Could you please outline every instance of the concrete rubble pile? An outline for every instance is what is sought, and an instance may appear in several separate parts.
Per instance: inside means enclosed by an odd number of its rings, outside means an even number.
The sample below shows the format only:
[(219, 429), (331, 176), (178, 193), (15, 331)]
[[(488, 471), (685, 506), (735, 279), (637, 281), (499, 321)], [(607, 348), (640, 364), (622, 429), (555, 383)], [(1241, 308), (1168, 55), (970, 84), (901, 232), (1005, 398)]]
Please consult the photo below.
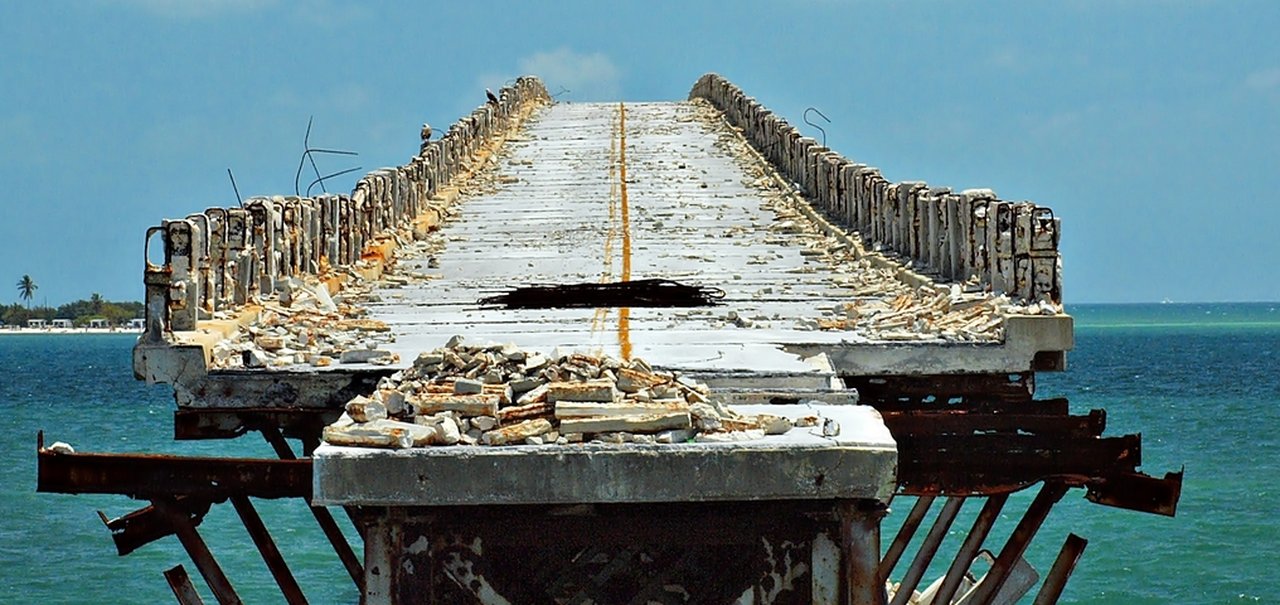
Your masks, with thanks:
[[(366, 363), (388, 365), (398, 361), (398, 356), (379, 349), (380, 345), (395, 341), (388, 325), (382, 321), (365, 318), (367, 311), (361, 304), (372, 298), (374, 288), (393, 288), (431, 280), (432, 275), (396, 272), (392, 258), (376, 281), (367, 281), (356, 268), (335, 268), (320, 277), (306, 276), (283, 280), (275, 296), (254, 298), (255, 318), (239, 327), (239, 332), (213, 346), (212, 365), (217, 368), (277, 368), (298, 365), (324, 367), (339, 363)], [(421, 241), (399, 247), (403, 252), (422, 249)], [(330, 283), (341, 283), (340, 288), (330, 288)]]
[[(796, 426), (819, 426), (819, 417), (811, 416), (795, 420), (767, 414), (743, 415), (714, 399), (705, 385), (673, 373), (657, 370), (641, 359), (622, 361), (610, 357), (555, 351), (550, 355), (524, 350), (512, 344), (468, 344), (457, 335), (443, 347), (420, 355), (410, 367), (382, 380), (371, 397), (358, 396), (349, 401), (341, 418), (324, 429), (323, 438), (330, 445), (393, 448), (464, 445), (563, 445), (583, 442), (660, 444), (739, 441), (786, 433)], [(835, 434), (839, 428), (824, 425), (824, 434)]]

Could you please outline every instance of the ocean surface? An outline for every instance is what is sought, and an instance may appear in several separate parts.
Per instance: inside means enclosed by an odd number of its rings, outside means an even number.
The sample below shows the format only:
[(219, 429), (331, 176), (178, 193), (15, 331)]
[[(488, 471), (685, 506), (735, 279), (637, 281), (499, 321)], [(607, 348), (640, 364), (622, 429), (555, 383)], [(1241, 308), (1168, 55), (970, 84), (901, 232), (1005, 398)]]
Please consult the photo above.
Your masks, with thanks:
[[(1233, 304), (1079, 305), (1068, 309), (1076, 318), (1076, 348), (1069, 356), (1069, 371), (1039, 377), (1039, 397), (1068, 396), (1076, 414), (1098, 407), (1108, 409), (1107, 434), (1143, 433), (1143, 469), (1155, 476), (1186, 466), (1186, 479), (1177, 517), (1169, 518), (1097, 506), (1083, 500), (1083, 490), (1071, 490), (1055, 508), (1026, 557), (1045, 572), (1069, 531), (1090, 540), (1062, 602), (1100, 604), (1185, 603), (1280, 603), (1280, 313), (1280, 304)], [(0, 335), (0, 484), (0, 603), (174, 603), (161, 571), (181, 562), (200, 586), (199, 576), (175, 538), (167, 538), (120, 558), (95, 510), (114, 518), (143, 505), (121, 496), (36, 494), (36, 433), (44, 429), (47, 442), (66, 441), (81, 451), (138, 452), (273, 457), (268, 444), (252, 435), (231, 441), (177, 442), (172, 439), (172, 398), (167, 386), (148, 387), (133, 379), (130, 364), (131, 335)], [(356, 591), (309, 514), (297, 501), (254, 501), (311, 603), (356, 603)], [(199, 529), (246, 602), (280, 602), (279, 592), (230, 505), (215, 505)], [(1033, 495), (1028, 490), (1011, 499), (992, 539), (1003, 540)], [(969, 503), (942, 549), (952, 552), (979, 506)], [(911, 500), (895, 500), (893, 517), (886, 523), (886, 544)], [(935, 564), (926, 581), (941, 573)], [(341, 514), (338, 521), (355, 537)]]

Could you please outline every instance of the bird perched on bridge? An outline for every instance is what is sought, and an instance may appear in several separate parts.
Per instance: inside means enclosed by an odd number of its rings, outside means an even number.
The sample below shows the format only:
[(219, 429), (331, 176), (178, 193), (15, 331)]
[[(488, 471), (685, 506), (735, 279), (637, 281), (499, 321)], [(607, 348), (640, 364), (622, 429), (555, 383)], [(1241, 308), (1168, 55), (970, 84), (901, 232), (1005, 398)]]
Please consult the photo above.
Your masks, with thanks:
[(424, 123), (421, 130), (421, 138), (420, 151), (425, 153), (429, 145), (429, 139), (431, 138), (433, 131), (429, 123)]
[(495, 106), (499, 104), (499, 99), (490, 89), (486, 88), (485, 92), (489, 103), (493, 104)]

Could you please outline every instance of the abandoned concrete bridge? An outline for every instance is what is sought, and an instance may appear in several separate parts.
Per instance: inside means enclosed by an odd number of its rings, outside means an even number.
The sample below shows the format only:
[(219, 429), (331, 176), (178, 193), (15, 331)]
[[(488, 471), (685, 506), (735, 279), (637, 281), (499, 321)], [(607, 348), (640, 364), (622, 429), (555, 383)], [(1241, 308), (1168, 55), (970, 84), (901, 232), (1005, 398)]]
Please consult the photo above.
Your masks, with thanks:
[[(1105, 412), (1072, 415), (1065, 400), (1035, 400), (1035, 373), (1063, 370), (1072, 344), (1072, 319), (1062, 311), (1061, 220), (1047, 208), (982, 189), (958, 191), (914, 181), (894, 181), (817, 143), (720, 76), (708, 74), (680, 102), (554, 103), (536, 78), (521, 78), (438, 137), (425, 127), (422, 147), (407, 164), (366, 174), (349, 195), (257, 197), (158, 225), (147, 232), (146, 286), (147, 326), (133, 353), (138, 378), (173, 386), (177, 439), (222, 439), (259, 431), (273, 444), (280, 460), (86, 454), (40, 448), (39, 486), (43, 491), (117, 493), (148, 502), (145, 507), (108, 523), (121, 554), (176, 534), (218, 603), (240, 602), (233, 584), (203, 544), (196, 527), (212, 505), (232, 501), (290, 604), (308, 602), (249, 498), (302, 498), (329, 538), (366, 603), (1011, 603), (1036, 586), (1038, 575), (1022, 556), (1055, 502), (1075, 487), (1099, 504), (1172, 515), (1179, 497), (1181, 474), (1141, 475), (1139, 436), (1104, 437)], [(982, 509), (944, 574), (928, 585), (923, 578), (956, 516), (971, 500)], [(1055, 603), (1085, 543), (1072, 535), (1040, 585), (1036, 603)], [(985, 543), (1011, 492), (1038, 486), (1039, 492), (1003, 546)], [(881, 520), (896, 497), (916, 498), (900, 527), (881, 545)], [(181, 566), (165, 572), (180, 603), (200, 602), (193, 584)], [(904, 570), (899, 565), (935, 501), (943, 502)], [(338, 528), (332, 510), (346, 511), (364, 543), (351, 546)], [(983, 548), (997, 553), (983, 578), (967, 575)], [(566, 402), (592, 409), (586, 421), (563, 410)], [(567, 393), (559, 402), (533, 394), (558, 388)], [(581, 394), (604, 383), (604, 399)], [(539, 543), (548, 532), (573, 538)]]

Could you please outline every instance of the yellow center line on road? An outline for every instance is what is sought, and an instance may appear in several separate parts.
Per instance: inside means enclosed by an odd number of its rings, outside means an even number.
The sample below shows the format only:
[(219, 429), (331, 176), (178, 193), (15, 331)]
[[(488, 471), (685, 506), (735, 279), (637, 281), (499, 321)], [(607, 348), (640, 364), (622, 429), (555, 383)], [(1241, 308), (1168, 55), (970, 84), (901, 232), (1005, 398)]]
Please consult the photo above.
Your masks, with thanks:
[[(622, 248), (621, 252), (622, 260), (621, 281), (626, 282), (631, 280), (631, 238), (629, 216), (629, 207), (627, 187), (626, 156), (626, 114), (625, 105), (619, 102), (619, 177)], [(623, 360), (630, 360), (632, 351), (629, 325), (630, 307), (619, 308), (618, 331), (618, 339), (621, 356)]]

